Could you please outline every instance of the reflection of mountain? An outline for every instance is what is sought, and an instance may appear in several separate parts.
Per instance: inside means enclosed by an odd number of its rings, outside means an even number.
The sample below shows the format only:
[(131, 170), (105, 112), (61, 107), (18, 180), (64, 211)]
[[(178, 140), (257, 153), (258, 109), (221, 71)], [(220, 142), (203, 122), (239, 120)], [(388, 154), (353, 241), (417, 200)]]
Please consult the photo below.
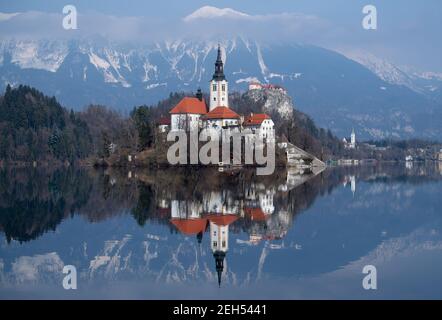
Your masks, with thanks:
[[(221, 273), (224, 286), (246, 284), (271, 276), (282, 277), (327, 273), (363, 257), (387, 240), (411, 233), (418, 227), (429, 224), (435, 217), (433, 208), (440, 208), (437, 185), (424, 182), (441, 180), (438, 168), (414, 166), (412, 170), (396, 166), (329, 169), (299, 185), (291, 184), (295, 177), (287, 177), (285, 172), (277, 172), (271, 177), (257, 177), (245, 170), (230, 176), (210, 171), (134, 172), (129, 180), (127, 173), (71, 170), (48, 172), (18, 170), (14, 172), (1, 171), (0, 230), (10, 239), (29, 240), (19, 248), (5, 244), (0, 261), (0, 277), (12, 282), (32, 278), (45, 282), (50, 275), (43, 276), (38, 273), (56, 273), (59, 267), (51, 268), (37, 256), (56, 251), (58, 266), (73, 263), (79, 268), (82, 279), (139, 279), (143, 282), (149, 279), (158, 283), (213, 283), (217, 281), (216, 268)], [(15, 214), (21, 207), (29, 213), (15, 220)], [(47, 208), (33, 214), (32, 206)], [(351, 189), (352, 181), (358, 184), (353, 197)], [(15, 275), (18, 270), (30, 272), (29, 274)], [(420, 211), (424, 202), (428, 210)], [(44, 234), (56, 228), (57, 233)], [(25, 261), (27, 269), (19, 267)], [(49, 203), (46, 207), (35, 203)], [(347, 180), (348, 188), (341, 187)], [(299, 214), (307, 209), (309, 214)], [(29, 241), (38, 237), (40, 241)]]

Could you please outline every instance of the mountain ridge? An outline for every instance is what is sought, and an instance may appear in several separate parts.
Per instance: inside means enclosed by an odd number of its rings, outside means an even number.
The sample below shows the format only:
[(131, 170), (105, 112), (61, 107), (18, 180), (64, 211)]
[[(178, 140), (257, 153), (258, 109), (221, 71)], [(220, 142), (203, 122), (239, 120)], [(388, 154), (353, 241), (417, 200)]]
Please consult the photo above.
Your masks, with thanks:
[[(246, 91), (250, 82), (274, 83), (285, 87), (299, 109), (311, 115), (320, 126), (330, 128), (339, 136), (346, 136), (354, 126), (358, 137), (372, 139), (421, 137), (435, 139), (442, 139), (442, 113), (438, 97), (438, 89), (428, 96), (402, 84), (396, 84), (381, 78), (369, 68), (334, 51), (305, 44), (281, 44), (272, 46), (238, 37), (234, 39), (220, 41), (231, 91)], [(135, 105), (154, 103), (168, 96), (169, 92), (193, 92), (200, 86), (205, 91), (212, 72), (218, 42), (205, 40), (197, 41), (166, 41), (149, 45), (133, 45), (100, 41), (72, 40), (68, 41), (54, 40), (26, 41), (11, 40), (0, 42), (0, 62), (1, 86), (27, 84), (54, 95), (65, 105), (78, 109), (88, 104), (104, 104), (126, 113)]]

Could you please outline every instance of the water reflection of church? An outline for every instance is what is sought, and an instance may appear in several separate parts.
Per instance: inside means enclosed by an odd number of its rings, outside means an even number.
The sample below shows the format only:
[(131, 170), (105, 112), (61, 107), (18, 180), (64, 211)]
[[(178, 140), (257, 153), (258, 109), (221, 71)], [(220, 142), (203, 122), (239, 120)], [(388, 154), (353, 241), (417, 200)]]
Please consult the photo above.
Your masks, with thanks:
[(243, 194), (239, 195), (229, 190), (208, 191), (204, 193), (200, 199), (184, 200), (173, 199), (169, 200), (158, 200), (159, 210), (170, 211), (171, 222), (181, 234), (196, 237), (199, 244), (207, 231), (210, 235), (210, 245), (215, 262), (215, 267), (220, 285), (223, 272), (225, 258), (229, 248), (229, 230), (234, 222), (244, 224), (249, 236), (248, 244), (255, 245), (264, 240), (282, 239), (291, 225), (291, 216), (287, 210), (279, 210), (275, 215), (274, 196), (277, 189), (267, 188), (262, 184), (257, 183), (245, 187)]

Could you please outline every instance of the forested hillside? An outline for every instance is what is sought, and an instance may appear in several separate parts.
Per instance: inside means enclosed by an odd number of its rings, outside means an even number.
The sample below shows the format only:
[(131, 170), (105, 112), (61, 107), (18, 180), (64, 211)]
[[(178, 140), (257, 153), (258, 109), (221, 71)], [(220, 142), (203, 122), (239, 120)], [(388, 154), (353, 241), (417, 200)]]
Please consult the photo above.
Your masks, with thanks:
[(91, 152), (92, 138), (87, 125), (76, 113), (68, 111), (61, 106), (54, 97), (47, 97), (37, 90), (27, 86), (20, 86), (13, 89), (7, 86), (4, 96), (0, 98), (0, 158), (4, 160), (21, 161), (44, 160), (56, 159), (61, 160), (69, 160), (86, 157)]
[(117, 148), (137, 149), (138, 139), (138, 133), (131, 118), (126, 118), (104, 106), (91, 105), (79, 112), (68, 110), (59, 104), (54, 97), (48, 97), (34, 88), (26, 86), (19, 86), (13, 89), (9, 85), (0, 100), (0, 160), (7, 162), (23, 162), (27, 163), (35, 161), (52, 162), (61, 162), (66, 161), (73, 162), (90, 157), (106, 157)]
[[(169, 110), (181, 100), (185, 93), (171, 93), (168, 98), (160, 101), (156, 105), (134, 107), (128, 118), (104, 106), (90, 105), (81, 111), (75, 112), (60, 105), (54, 97), (48, 97), (34, 88), (22, 85), (12, 89), (9, 85), (0, 100), (0, 160), (5, 162), (62, 161), (74, 162), (81, 159), (98, 159), (138, 152), (151, 148), (160, 142), (156, 128), (156, 124), (160, 118), (169, 116)], [(323, 159), (342, 152), (342, 144), (331, 132), (317, 127), (307, 115), (295, 110), (292, 117), (284, 120), (276, 111), (270, 114), (274, 120), (278, 135)], [(251, 100), (245, 94), (233, 93), (230, 98), (231, 108), (243, 115), (253, 112), (264, 112), (262, 101)]]

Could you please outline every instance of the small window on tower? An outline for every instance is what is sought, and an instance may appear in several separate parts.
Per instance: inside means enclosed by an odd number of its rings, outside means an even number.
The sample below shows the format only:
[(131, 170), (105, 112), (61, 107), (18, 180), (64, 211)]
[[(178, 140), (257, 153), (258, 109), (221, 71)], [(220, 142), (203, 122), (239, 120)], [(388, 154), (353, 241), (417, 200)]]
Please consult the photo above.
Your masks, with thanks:
[(213, 100), (216, 101), (216, 97), (214, 97)]
[(213, 89), (211, 90), (216, 91), (217, 91), (217, 85), (215, 84), (213, 84)]
[(226, 91), (226, 87), (225, 84), (222, 84), (222, 90), (223, 92)]

